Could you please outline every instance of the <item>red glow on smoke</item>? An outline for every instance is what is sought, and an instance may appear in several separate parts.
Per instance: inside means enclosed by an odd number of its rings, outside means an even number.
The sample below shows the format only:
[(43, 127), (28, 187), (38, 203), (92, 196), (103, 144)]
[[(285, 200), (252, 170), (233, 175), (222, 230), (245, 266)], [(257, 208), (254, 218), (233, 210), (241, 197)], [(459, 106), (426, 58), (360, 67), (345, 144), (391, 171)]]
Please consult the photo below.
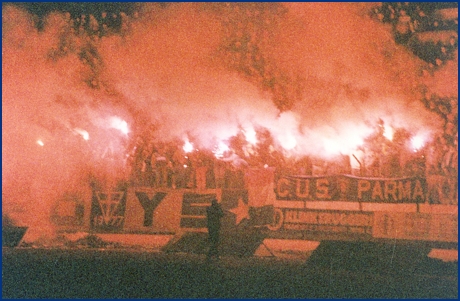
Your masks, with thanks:
[[(255, 147), (258, 143), (254, 128), (266, 128), (273, 137), (276, 149), (288, 155), (312, 155), (331, 157), (340, 154), (352, 155), (372, 131), (371, 124), (380, 118), (390, 127), (403, 127), (414, 133), (438, 130), (439, 122), (420, 103), (416, 90), (420, 60), (394, 43), (388, 28), (362, 14), (362, 4), (344, 3), (285, 3), (286, 14), (254, 19), (253, 23), (235, 13), (191, 3), (176, 3), (160, 11), (151, 3), (145, 3), (138, 19), (128, 17), (124, 33), (94, 38), (72, 29), (67, 14), (52, 13), (45, 19), (43, 32), (34, 27), (33, 16), (13, 6), (5, 5), (3, 9), (2, 58), (2, 208), (21, 224), (37, 227), (36, 236), (40, 236), (40, 228), (48, 234), (52, 233), (50, 217), (54, 204), (68, 192), (76, 193), (83, 200), (90, 199), (90, 180), (96, 178), (110, 187), (129, 173), (127, 158), (135, 139), (147, 130), (148, 124), (156, 124), (156, 141), (167, 141), (177, 138), (184, 142), (183, 150), (188, 153), (199, 146), (213, 152), (217, 158), (222, 158), (229, 149), (228, 140), (243, 129), (247, 142)], [(267, 59), (263, 75), (228, 64), (228, 57), (236, 52), (219, 53), (229, 38), (243, 34), (239, 30), (245, 26), (260, 29), (260, 55)], [(451, 91), (437, 79), (432, 84), (447, 94), (456, 92), (457, 86)], [(266, 73), (278, 80), (266, 81)], [(279, 99), (284, 87), (287, 97)], [(447, 82), (453, 83), (458, 80), (450, 77)], [(182, 137), (193, 137), (189, 142)], [(291, 109), (281, 112), (280, 107)]]

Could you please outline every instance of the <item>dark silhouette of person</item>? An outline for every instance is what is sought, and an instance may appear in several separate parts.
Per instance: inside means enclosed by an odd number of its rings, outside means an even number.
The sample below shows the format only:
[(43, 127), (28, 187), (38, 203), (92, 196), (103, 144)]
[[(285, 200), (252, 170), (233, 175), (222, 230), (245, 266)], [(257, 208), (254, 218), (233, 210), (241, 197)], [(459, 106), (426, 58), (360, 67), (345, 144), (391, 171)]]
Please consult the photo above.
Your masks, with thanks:
[(218, 202), (217, 199), (213, 199), (210, 206), (206, 208), (207, 218), (208, 238), (210, 245), (209, 250), (207, 254), (207, 258), (209, 261), (212, 257), (219, 258), (218, 246), (220, 238), (221, 217), (225, 216), (221, 206)]

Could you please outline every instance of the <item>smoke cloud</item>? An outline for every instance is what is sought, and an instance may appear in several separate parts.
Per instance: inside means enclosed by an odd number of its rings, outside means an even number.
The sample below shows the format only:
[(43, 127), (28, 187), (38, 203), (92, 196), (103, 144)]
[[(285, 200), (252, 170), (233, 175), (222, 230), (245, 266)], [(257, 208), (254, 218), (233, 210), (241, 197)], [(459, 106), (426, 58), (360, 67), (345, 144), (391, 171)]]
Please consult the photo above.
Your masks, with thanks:
[[(2, 74), (3, 121), (2, 150), (2, 209), (13, 217), (19, 224), (41, 229), (40, 234), (53, 232), (49, 218), (55, 204), (67, 191), (75, 192), (85, 199), (90, 199), (89, 178), (94, 177), (116, 179), (126, 176), (124, 157), (127, 145), (152, 122), (158, 125), (158, 139), (187, 138), (194, 137), (199, 145), (211, 149), (243, 128), (265, 127), (271, 132), (279, 146), (298, 154), (322, 155), (332, 150), (350, 154), (371, 131), (369, 125), (380, 118), (388, 125), (406, 128), (413, 132), (435, 130), (441, 125), (436, 117), (425, 110), (420, 100), (421, 70), (423, 63), (392, 40), (390, 28), (371, 19), (366, 12), (371, 4), (343, 3), (311, 3), (255, 4), (233, 8), (237, 4), (174, 3), (163, 9), (152, 3), (144, 3), (137, 18), (124, 16), (125, 26), (121, 33), (99, 37), (91, 37), (72, 28), (70, 15), (56, 12), (48, 15), (40, 32), (35, 26), (34, 16), (14, 6), (5, 5), (2, 14), (3, 25)], [(245, 73), (229, 63), (225, 46), (230, 37), (239, 35), (228, 31), (243, 26), (242, 35), (256, 31), (257, 52), (264, 60), (263, 72)], [(113, 116), (127, 122), (130, 132), (124, 133), (110, 125)], [(120, 156), (120, 160), (102, 159), (107, 152)], [(267, 73), (279, 83), (271, 86), (265, 82)], [(230, 53), (234, 59), (240, 54)], [(445, 88), (443, 93), (454, 93)], [(83, 138), (86, 131), (90, 139)]]

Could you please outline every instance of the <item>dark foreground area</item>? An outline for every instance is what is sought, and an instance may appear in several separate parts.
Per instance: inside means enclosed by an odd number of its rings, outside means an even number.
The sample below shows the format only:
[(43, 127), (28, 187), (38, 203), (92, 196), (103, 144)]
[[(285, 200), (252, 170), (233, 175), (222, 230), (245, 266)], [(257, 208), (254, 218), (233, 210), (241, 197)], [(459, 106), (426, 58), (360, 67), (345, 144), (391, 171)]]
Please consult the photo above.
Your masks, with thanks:
[(366, 298), (458, 298), (458, 263), (448, 263), (426, 257), (419, 249), (409, 249), (405, 246), (347, 245), (334, 242), (324, 242), (315, 250), (306, 262), (268, 257), (243, 256), (223, 256), (219, 262), (207, 263), (203, 254), (176, 252), (154, 252), (145, 250), (59, 249), (3, 248), (2, 261), (2, 298), (202, 298)]

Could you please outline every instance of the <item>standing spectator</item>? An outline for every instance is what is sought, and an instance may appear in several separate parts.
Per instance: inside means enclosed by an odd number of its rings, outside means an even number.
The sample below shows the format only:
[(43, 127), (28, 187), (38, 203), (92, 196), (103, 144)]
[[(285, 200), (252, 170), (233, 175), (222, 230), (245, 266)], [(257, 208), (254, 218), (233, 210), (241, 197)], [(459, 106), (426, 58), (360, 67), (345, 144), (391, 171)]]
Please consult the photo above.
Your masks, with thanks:
[(226, 162), (219, 160), (217, 160), (214, 165), (214, 174), (215, 176), (216, 188), (224, 188), (225, 178)]
[(219, 258), (218, 246), (220, 238), (221, 219), (224, 215), (223, 211), (220, 204), (218, 203), (217, 199), (213, 199), (210, 206), (206, 208), (207, 218), (208, 238), (210, 245), (209, 250), (207, 254), (207, 260), (209, 261), (213, 257)]
[(141, 156), (142, 160), (141, 173), (141, 186), (145, 186), (149, 185), (149, 183), (152, 173), (152, 169), (149, 152), (145, 148), (142, 152)]
[(156, 183), (156, 187), (165, 187), (167, 184), (167, 173), (168, 163), (164, 148), (160, 146), (157, 153), (155, 154), (155, 158), (156, 164), (155, 162), (156, 177), (155, 175)]
[(206, 184), (206, 180), (207, 166), (204, 165), (203, 162), (198, 162), (199, 166), (197, 166), (195, 170), (196, 174), (196, 186), (197, 188), (202, 190), (206, 189), (207, 185)]

